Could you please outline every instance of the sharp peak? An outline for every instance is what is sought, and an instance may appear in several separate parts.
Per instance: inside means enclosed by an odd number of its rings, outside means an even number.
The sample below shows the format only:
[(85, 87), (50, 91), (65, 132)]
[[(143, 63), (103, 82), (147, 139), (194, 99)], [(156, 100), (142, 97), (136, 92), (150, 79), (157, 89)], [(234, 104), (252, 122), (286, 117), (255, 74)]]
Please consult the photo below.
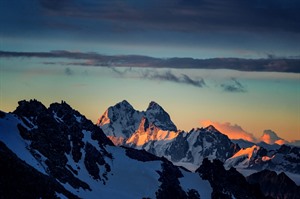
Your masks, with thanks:
[(162, 110), (162, 108), (159, 104), (154, 101), (151, 101), (148, 106), (147, 110), (152, 109), (156, 107), (161, 108)]
[(132, 105), (126, 100), (122, 100), (122, 101), (116, 104), (115, 105), (115, 106), (119, 106), (132, 107)]
[(62, 107), (60, 106), (66, 107), (70, 109), (74, 109), (66, 102), (67, 101), (61, 100), (61, 103), (55, 102), (50, 104), (49, 107)]
[(205, 129), (211, 131), (215, 131), (220, 132), (212, 125), (208, 125), (210, 126), (205, 127)]
[(212, 125), (210, 125), (204, 128), (204, 127), (199, 128), (201, 127), (193, 128), (188, 132), (199, 132), (206, 131), (216, 133), (214, 132), (221, 133)]

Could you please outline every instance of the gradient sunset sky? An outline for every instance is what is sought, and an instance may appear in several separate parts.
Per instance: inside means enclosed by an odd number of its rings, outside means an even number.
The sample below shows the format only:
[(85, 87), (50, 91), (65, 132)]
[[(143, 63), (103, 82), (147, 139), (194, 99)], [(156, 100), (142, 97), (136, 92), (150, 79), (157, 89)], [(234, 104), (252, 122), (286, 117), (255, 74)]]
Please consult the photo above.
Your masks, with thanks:
[(15, 110), (18, 100), (35, 98), (48, 106), (52, 102), (64, 100), (94, 122), (108, 107), (125, 99), (139, 110), (145, 110), (150, 101), (155, 101), (167, 111), (179, 129), (188, 131), (192, 128), (199, 127), (211, 123), (225, 128), (241, 130), (255, 139), (261, 136), (264, 130), (270, 129), (286, 140), (300, 140), (300, 2), (296, 0), (227, 0), (155, 0), (149, 1), (127, 0), (122, 1), (114, 0), (12, 0), (0, 2), (0, 109), (7, 112)]

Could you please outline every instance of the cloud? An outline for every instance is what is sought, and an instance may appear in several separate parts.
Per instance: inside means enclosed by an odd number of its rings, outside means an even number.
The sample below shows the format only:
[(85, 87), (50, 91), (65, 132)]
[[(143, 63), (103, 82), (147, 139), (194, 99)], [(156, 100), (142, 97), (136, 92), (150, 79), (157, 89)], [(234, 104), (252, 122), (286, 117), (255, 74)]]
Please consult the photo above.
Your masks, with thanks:
[(237, 80), (235, 78), (231, 78), (231, 80), (232, 80), (230, 84), (223, 84), (219, 85), (223, 88), (224, 91), (229, 92), (246, 92), (246, 90), (244, 86)]
[(188, 76), (189, 75), (184, 74), (177, 76), (170, 71), (163, 72), (159, 72), (152, 70), (147, 70), (147, 71), (143, 73), (141, 77), (145, 79), (156, 80), (173, 82), (183, 84), (191, 85), (196, 87), (200, 87), (200, 88), (206, 85), (203, 79), (201, 77), (199, 80), (195, 80)]
[(250, 133), (246, 131), (240, 126), (236, 124), (232, 124), (229, 122), (221, 123), (208, 120), (202, 120), (204, 121), (200, 121), (200, 123), (201, 125), (206, 127), (207, 126), (212, 125), (222, 133), (226, 135), (231, 139), (243, 139), (252, 142), (256, 142), (256, 139), (253, 134)]
[[(300, 73), (300, 59), (287, 59), (289, 58), (281, 59), (251, 59), (229, 58), (196, 59), (190, 58), (156, 58), (147, 56), (135, 55), (104, 55), (91, 52), (87, 53), (83, 52), (75, 52), (60, 50), (59, 51), (39, 52), (22, 52), (0, 51), (0, 58), (25, 58), (23, 57), (32, 58), (39, 58), (43, 59), (52, 58), (64, 58), (72, 61), (61, 63), (63, 62), (56, 62), (65, 65), (94, 66), (101, 67), (115, 67), (160, 68), (189, 69), (229, 69), (243, 71), (261, 71), (284, 72)], [(231, 84), (225, 84), (222, 86), (226, 91), (239, 92), (245, 91), (245, 89), (234, 77)], [(45, 61), (46, 64), (52, 64), (56, 63), (52, 60), (50, 61)], [(184, 82), (188, 82), (191, 80), (183, 76)], [(201, 85), (201, 82), (193, 82), (197, 85)]]
[(205, 127), (211, 125), (212, 125), (222, 133), (226, 135), (231, 139), (243, 139), (254, 143), (263, 142), (267, 143), (268, 144), (276, 144), (281, 145), (285, 144), (297, 146), (300, 146), (300, 140), (294, 140), (290, 141), (290, 142), (284, 139), (279, 137), (274, 131), (270, 130), (264, 130), (263, 135), (259, 138), (257, 138), (252, 134), (246, 131), (240, 126), (236, 124), (232, 124), (229, 122), (221, 123), (213, 121), (207, 120), (204, 120), (200, 121), (200, 124)]
[(298, 24), (299, 14), (300, 3), (296, 1), (274, 1), (270, 0), (264, 1), (254, 1), (246, 0), (242, 1), (236, 0), (225, 1), (219, 0), (211, 0), (191, 1), (181, 0), (165, 1), (157, 0), (140, 2), (112, 0), (108, 1), (100, 0), (90, 0), (87, 2), (82, 1), (56, 0), (40, 0), (40, 5), (47, 11), (52, 11), (47, 15), (54, 14), (62, 18), (66, 17), (80, 19), (86, 19), (90, 21), (109, 22), (115, 25), (115, 30), (133, 31), (139, 29), (170, 30), (194, 32), (198, 32), (206, 30), (229, 30), (233, 31), (238, 30), (264, 30), (270, 31), (274, 30), (293, 31), (299, 31), (299, 27), (294, 24)]
[(200, 80), (194, 80), (192, 79), (188, 76), (184, 74), (182, 74), (183, 78), (183, 82), (185, 82), (187, 84), (194, 85), (192, 86), (202, 87), (206, 85), (206, 82), (205, 84), (204, 79), (201, 78)]
[(74, 73), (68, 66), (66, 69), (65, 67), (64, 73), (65, 75), (70, 76), (74, 74)]
[(264, 130), (263, 134), (259, 139), (259, 141), (262, 141), (268, 144), (277, 144), (279, 145), (285, 144), (289, 143), (285, 140), (277, 136), (277, 135), (274, 131), (270, 130)]
[(169, 70), (170, 71), (163, 71), (157, 72), (159, 71), (149, 69), (145, 70), (140, 73), (136, 73), (138, 72), (132, 70), (132, 68), (125, 68), (125, 70), (121, 70), (114, 67), (109, 67), (113, 72), (122, 77), (128, 77), (129, 73), (134, 73), (135, 77), (138, 78), (143, 79), (154, 80), (172, 82), (176, 83), (189, 85), (201, 88), (202, 87), (206, 85), (204, 80), (202, 78), (198, 79), (197, 80), (193, 79), (187, 75), (186, 74), (176, 75)]

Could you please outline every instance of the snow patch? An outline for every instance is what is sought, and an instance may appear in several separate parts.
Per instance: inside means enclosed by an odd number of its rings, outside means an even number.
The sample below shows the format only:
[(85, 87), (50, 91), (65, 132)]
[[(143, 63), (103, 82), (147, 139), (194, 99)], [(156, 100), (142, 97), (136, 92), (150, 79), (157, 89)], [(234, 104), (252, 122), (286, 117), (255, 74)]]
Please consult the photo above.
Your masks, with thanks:
[(29, 150), (30, 141), (27, 141), (23, 139), (20, 135), (17, 125), (22, 123), (18, 118), (11, 114), (6, 114), (5, 118), (0, 119), (0, 140), (12, 151), (21, 159), (33, 167), (40, 172), (47, 175), (43, 165), (38, 161), (36, 160)]

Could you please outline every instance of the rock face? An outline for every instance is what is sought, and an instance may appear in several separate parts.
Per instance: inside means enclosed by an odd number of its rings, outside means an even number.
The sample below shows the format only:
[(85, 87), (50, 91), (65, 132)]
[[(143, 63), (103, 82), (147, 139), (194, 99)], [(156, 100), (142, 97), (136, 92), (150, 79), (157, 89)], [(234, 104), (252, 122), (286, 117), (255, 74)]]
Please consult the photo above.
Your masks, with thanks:
[[(146, 111), (141, 112), (133, 109), (133, 108), (126, 100), (111, 107), (102, 115), (98, 121), (98, 125), (102, 128), (104, 132), (115, 144), (139, 149), (143, 149), (151, 153), (160, 157), (165, 157), (173, 162), (173, 163), (187, 167), (191, 170), (194, 170), (200, 166), (203, 158), (215, 159), (216, 158), (224, 161), (233, 155), (239, 149), (238, 145), (234, 144), (224, 135), (217, 130), (212, 126), (205, 128), (192, 129), (190, 132), (178, 131), (171, 119), (169, 115), (161, 106), (154, 102), (151, 101)], [(126, 131), (122, 130), (123, 126), (127, 129)]]
[(112, 141), (119, 140), (122, 138), (120, 143), (116, 142), (118, 144), (122, 144), (139, 128), (142, 118), (146, 119), (148, 123), (151, 123), (157, 127), (162, 130), (171, 131), (177, 131), (177, 129), (173, 122), (172, 122), (168, 113), (164, 111), (164, 109), (155, 102), (150, 102), (150, 103), (146, 111), (141, 112), (136, 110), (125, 100), (121, 101), (123, 102), (118, 103), (114, 106), (108, 108), (104, 113), (98, 120), (97, 124), (104, 130), (106, 135), (110, 137)]
[[(25, 101), (20, 101), (18, 107), (13, 113), (17, 115), (23, 122), (25, 125), (19, 124), (17, 126), (23, 139), (24, 139), (30, 142), (29, 148), (31, 153), (38, 159), (41, 158), (45, 158), (45, 164), (49, 173), (63, 183), (68, 183), (72, 186), (77, 188), (90, 189), (89, 185), (74, 176), (71, 172), (76, 173), (74, 168), (69, 169), (67, 154), (71, 155), (74, 162), (78, 163), (80, 159), (84, 159), (84, 163), (90, 175), (97, 179), (105, 181), (104, 177), (110, 169), (108, 164), (104, 160), (104, 158), (111, 158), (111, 155), (105, 150), (104, 145), (113, 145), (111, 141), (105, 136), (101, 129), (96, 128), (94, 124), (79, 113), (71, 108), (69, 105), (63, 102), (60, 104), (56, 103), (49, 105), (51, 106), (47, 109), (44, 105), (37, 101), (34, 100), (29, 102)], [(97, 142), (101, 152), (96, 150), (96, 148), (89, 143), (84, 143), (83, 138), (89, 137)], [(104, 167), (104, 171), (102, 176), (96, 175), (98, 168), (97, 164)]]
[(254, 146), (242, 149), (233, 156), (225, 161), (225, 167), (228, 168), (233, 167), (241, 169), (250, 169), (260, 171), (266, 169), (277, 171), (284, 171), (293, 173), (300, 174), (300, 148), (298, 147), (284, 145), (280, 146), (280, 148), (272, 150), (268, 150), (262, 147), (256, 145), (252, 145)]
[(77, 196), (68, 191), (59, 183), (51, 177), (38, 172), (33, 168), (20, 159), (9, 149), (6, 146), (1, 140), (0, 143), (0, 176), (1, 174), (0, 183), (0, 198), (47, 198), (57, 198), (56, 193), (59, 193), (69, 198), (78, 198)]
[(279, 174), (273, 171), (268, 170), (264, 170), (257, 173), (255, 173), (247, 177), (247, 181), (251, 184), (259, 184), (263, 193), (267, 196), (280, 199), (295, 199), (299, 198), (300, 194), (300, 187), (295, 184), (286, 174), (282, 172)]
[(229, 198), (248, 199), (256, 199), (260, 198), (261, 199), (265, 198), (264, 194), (260, 190), (259, 186), (255, 185), (252, 185), (248, 183), (243, 175), (236, 171), (236, 169), (232, 168), (229, 170), (225, 170), (221, 161), (216, 159), (211, 162), (211, 161), (206, 158), (203, 161), (203, 163), (196, 171), (202, 178), (208, 180), (211, 184), (213, 188), (212, 197), (214, 199), (218, 199), (220, 198), (225, 199)]
[(51, 104), (48, 108), (36, 100), (20, 101), (16, 110), (12, 113), (0, 112), (0, 198), (102, 198), (177, 198), (198, 198), (202, 195), (210, 195), (210, 189), (205, 190), (196, 183), (185, 183), (195, 180), (210, 188), (209, 182), (175, 166), (166, 159), (157, 157), (143, 150), (116, 147), (105, 135), (100, 128), (93, 124), (77, 111), (64, 102)]
[[(252, 175), (248, 178), (249, 182), (233, 168), (225, 170), (222, 163), (231, 153), (235, 153), (238, 149), (227, 137), (219, 132), (212, 126), (200, 129), (194, 129), (190, 132), (186, 132), (163, 130), (162, 118), (158, 119), (143, 115), (136, 131), (131, 136), (138, 135), (134, 144), (139, 150), (133, 148), (116, 146), (108, 139), (100, 128), (64, 102), (51, 104), (48, 108), (36, 100), (20, 101), (16, 110), (12, 113), (0, 112), (0, 198), (130, 198), (190, 198), (264, 198), (259, 185), (266, 196), (277, 198), (297, 198), (299, 189), (283, 174), (274, 177), (272, 173)], [(192, 173), (181, 167), (175, 166), (169, 160), (181, 162), (204, 162), (196, 172)], [(291, 158), (299, 153), (298, 149), (284, 146), (277, 152), (287, 155)], [(155, 153), (163, 153), (167, 158), (155, 156)], [(161, 114), (161, 108), (155, 108)], [(151, 108), (158, 106), (152, 103)], [(168, 127), (172, 128), (169, 122)], [(152, 154), (147, 152), (152, 150)], [(209, 159), (214, 159), (212, 163)], [(272, 179), (270, 183), (267, 179)], [(128, 110), (131, 108), (127, 105)]]
[(123, 101), (113, 106), (108, 108), (98, 121), (98, 125), (103, 131), (114, 143), (114, 144), (139, 149), (143, 149), (159, 157), (165, 157), (176, 165), (183, 166), (193, 171), (201, 165), (203, 159), (207, 158), (211, 160), (218, 159), (225, 163), (226, 168), (234, 167), (240, 169), (248, 169), (260, 171), (266, 169), (281, 171), (285, 171), (293, 173), (300, 174), (300, 147), (283, 145), (281, 146), (276, 144), (270, 145), (266, 143), (262, 142), (256, 144), (242, 140), (231, 140), (212, 126), (204, 128), (196, 128), (188, 132), (177, 130), (169, 115), (161, 106), (151, 101), (146, 111), (136, 111), (127, 101)]

